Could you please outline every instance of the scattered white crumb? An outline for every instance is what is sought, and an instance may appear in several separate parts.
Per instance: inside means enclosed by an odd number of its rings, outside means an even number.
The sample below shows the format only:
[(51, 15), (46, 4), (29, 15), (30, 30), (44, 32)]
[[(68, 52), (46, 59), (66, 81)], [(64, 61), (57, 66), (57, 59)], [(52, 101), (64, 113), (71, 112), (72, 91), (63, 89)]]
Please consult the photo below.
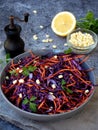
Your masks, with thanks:
[(49, 110), (52, 110), (53, 108), (54, 107), (50, 106)]
[(19, 79), (19, 83), (24, 83), (24, 79)]
[(46, 70), (48, 67), (49, 66), (45, 66)]
[(19, 93), (19, 97), (22, 98), (22, 93)]
[(49, 38), (50, 37), (47, 33), (46, 36), (46, 38)]
[(44, 28), (41, 24), (40, 27), (42, 30)]
[(53, 45), (52, 48), (55, 49), (58, 47), (55, 45)]
[(42, 42), (47, 43), (48, 43), (48, 39), (43, 39)]
[(65, 42), (64, 46), (68, 46), (67, 42), (66, 44)]
[(59, 80), (60, 79), (63, 78), (63, 75), (58, 75)]
[(21, 69), (20, 68), (19, 73), (22, 73), (24, 71)]
[(9, 79), (8, 75), (7, 77), (6, 75), (6, 79)]
[(14, 79), (13, 84), (16, 84), (17, 82), (17, 80), (15, 80)]
[(53, 95), (53, 92), (49, 92), (50, 95)]
[(36, 14), (37, 14), (37, 10), (33, 10), (33, 13)]
[(36, 40), (38, 39), (38, 37), (35, 33), (35, 35), (33, 35), (33, 39)]
[(54, 89), (57, 87), (55, 86), (57, 85), (53, 84), (50, 86)]
[(85, 89), (85, 94), (89, 93), (89, 92), (88, 88), (86, 91)]
[(19, 67), (17, 67), (16, 70), (19, 70)]
[(49, 42), (53, 42), (53, 39), (49, 38), (48, 40)]
[(57, 55), (54, 55), (54, 58), (57, 59)]
[(40, 83), (40, 80), (38, 79), (37, 78), (36, 82), (39, 86)]

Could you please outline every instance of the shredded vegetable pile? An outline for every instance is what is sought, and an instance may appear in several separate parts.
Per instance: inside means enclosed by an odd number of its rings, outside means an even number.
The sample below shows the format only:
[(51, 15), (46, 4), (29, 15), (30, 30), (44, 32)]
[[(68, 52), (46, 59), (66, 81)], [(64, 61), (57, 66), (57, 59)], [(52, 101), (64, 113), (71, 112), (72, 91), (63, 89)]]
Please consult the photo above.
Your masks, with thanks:
[[(27, 57), (22, 58), (16, 63), (12, 60), (10, 65), (6, 72), (6, 76), (2, 86), (2, 89), (5, 95), (11, 103), (23, 110), (33, 113), (44, 114), (57, 114), (67, 112), (72, 110), (78, 107), (86, 101), (91, 94), (94, 89), (94, 85), (93, 84), (89, 79), (88, 75), (87, 74), (90, 70), (86, 70), (82, 67), (82, 63), (88, 58), (83, 55), (66, 54), (62, 53), (56, 55), (48, 56), (42, 58), (38, 56), (36, 56), (31, 52), (30, 56), (25, 56)], [(81, 62), (80, 58), (84, 58)]]

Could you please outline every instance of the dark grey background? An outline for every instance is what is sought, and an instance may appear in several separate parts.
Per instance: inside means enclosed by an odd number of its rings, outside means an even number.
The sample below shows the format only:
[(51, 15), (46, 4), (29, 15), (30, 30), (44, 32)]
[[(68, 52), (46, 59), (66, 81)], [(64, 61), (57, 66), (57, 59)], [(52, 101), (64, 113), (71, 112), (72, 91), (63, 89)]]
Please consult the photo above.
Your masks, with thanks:
[[(21, 36), (25, 42), (25, 50), (29, 50), (30, 49), (34, 51), (37, 49), (42, 49), (43, 47), (52, 49), (52, 45), (57, 45), (57, 49), (59, 50), (63, 50), (64, 48), (64, 44), (66, 41), (66, 39), (55, 35), (52, 31), (51, 28), (51, 21), (54, 16), (59, 12), (64, 11), (71, 11), (76, 17), (78, 20), (80, 17), (84, 17), (88, 10), (94, 11), (95, 17), (98, 17), (98, 0), (0, 0), (0, 47), (3, 48), (3, 45), (4, 41), (6, 38), (4, 31), (4, 29), (5, 25), (9, 24), (9, 20), (8, 19), (10, 15), (19, 16), (17, 17), (23, 18), (23, 15), (26, 11), (27, 12), (30, 14), (29, 21), (27, 24), (23, 23), (21, 23), (17, 21), (17, 24), (19, 24), (23, 27), (22, 28)], [(4, 121), (0, 120), (0, 130), (20, 130), (20, 129)], [(98, 48), (95, 48), (97, 49), (93, 52), (91, 58), (94, 60), (90, 60), (90, 64), (94, 65), (92, 66), (97, 68), (95, 69), (98, 70), (97, 66), (98, 64), (97, 58), (98, 54), (97, 55)], [(48, 34), (49, 34), (52, 39), (54, 39), (53, 43), (42, 43), (42, 40), (45, 39), (45, 35)], [(36, 34), (38, 35), (38, 40), (34, 41), (33, 39), (33, 35)], [(43, 25), (45, 27), (42, 29), (40, 29), (39, 25)], [(35, 14), (34, 15), (33, 10), (37, 10), (37, 14)], [(98, 76), (97, 71), (95, 73), (96, 76)]]

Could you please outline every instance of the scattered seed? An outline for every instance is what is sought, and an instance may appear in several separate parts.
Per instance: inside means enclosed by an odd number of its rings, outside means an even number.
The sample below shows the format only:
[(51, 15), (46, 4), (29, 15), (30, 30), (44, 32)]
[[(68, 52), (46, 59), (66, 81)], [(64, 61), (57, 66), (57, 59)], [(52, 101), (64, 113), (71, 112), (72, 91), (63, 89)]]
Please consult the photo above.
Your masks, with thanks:
[(53, 45), (52, 48), (55, 49), (58, 47), (55, 45)]
[(66, 44), (65, 42), (64, 46), (68, 46), (67, 42)]
[(43, 26), (41, 25), (40, 24), (40, 28), (43, 29)]
[(37, 10), (33, 10), (33, 13), (36, 14), (37, 14)]
[(35, 33), (35, 35), (33, 35), (33, 39), (36, 40), (38, 39), (38, 37)]
[(49, 38), (48, 40), (49, 42), (53, 42), (53, 39)]
[(49, 38), (50, 37), (47, 33), (46, 36), (46, 38)]

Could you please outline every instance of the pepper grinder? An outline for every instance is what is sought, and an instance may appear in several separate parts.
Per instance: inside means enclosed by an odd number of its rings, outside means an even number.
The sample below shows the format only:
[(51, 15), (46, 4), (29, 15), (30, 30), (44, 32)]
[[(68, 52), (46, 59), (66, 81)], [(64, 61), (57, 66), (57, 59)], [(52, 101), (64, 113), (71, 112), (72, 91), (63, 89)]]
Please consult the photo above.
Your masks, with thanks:
[(24, 13), (24, 18), (22, 21), (20, 18), (12, 16), (12, 14), (9, 18), (10, 22), (10, 24), (5, 26), (4, 30), (6, 34), (7, 37), (4, 43), (4, 46), (6, 53), (9, 53), (11, 58), (12, 58), (24, 52), (24, 46), (25, 46), (24, 42), (20, 36), (20, 33), (22, 29), (20, 25), (16, 24), (14, 24), (14, 21), (15, 19), (22, 22), (28, 22), (28, 18), (29, 14), (27, 12), (25, 15)]

